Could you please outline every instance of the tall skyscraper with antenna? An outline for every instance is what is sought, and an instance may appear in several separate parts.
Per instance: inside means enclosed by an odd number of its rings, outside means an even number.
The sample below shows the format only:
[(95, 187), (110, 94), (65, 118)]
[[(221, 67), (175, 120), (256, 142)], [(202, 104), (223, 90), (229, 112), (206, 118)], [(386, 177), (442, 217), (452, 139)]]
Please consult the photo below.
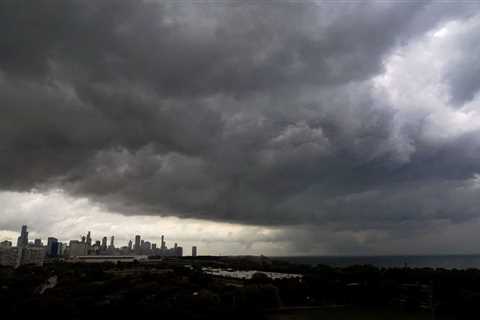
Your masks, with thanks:
[(20, 248), (26, 247), (28, 244), (28, 233), (27, 229), (28, 229), (26, 225), (23, 225), (21, 229), (21, 233), (20, 237), (18, 237), (17, 243), (17, 247)]
[(91, 233), (92, 232), (88, 231), (87, 238), (86, 237), (86, 242), (88, 247), (91, 247), (92, 243)]

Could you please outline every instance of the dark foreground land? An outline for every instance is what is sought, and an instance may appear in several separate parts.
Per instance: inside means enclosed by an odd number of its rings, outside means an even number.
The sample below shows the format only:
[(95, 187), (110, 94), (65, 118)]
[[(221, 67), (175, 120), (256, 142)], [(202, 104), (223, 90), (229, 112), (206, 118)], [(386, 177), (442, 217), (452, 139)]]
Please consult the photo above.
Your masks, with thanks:
[[(74, 264), (62, 262), (49, 263), (43, 267), (23, 266), (17, 269), (0, 268), (0, 301), (1, 319), (22, 319), (26, 317), (54, 319), (130, 318), (169, 319), (268, 319), (276, 320), (299, 319), (303, 320), (314, 319), (338, 320), (349, 319), (478, 319), (480, 312), (480, 270), (458, 270), (395, 268), (383, 269), (370, 266), (358, 266), (343, 268), (301, 266), (262, 258), (227, 258), (205, 257), (194, 259), (176, 259), (136, 263), (108, 264)], [(249, 280), (210, 276), (201, 270), (205, 267), (228, 268), (239, 270), (253, 270), (282, 272), (303, 274), (302, 278), (281, 279), (273, 280), (258, 272)]]

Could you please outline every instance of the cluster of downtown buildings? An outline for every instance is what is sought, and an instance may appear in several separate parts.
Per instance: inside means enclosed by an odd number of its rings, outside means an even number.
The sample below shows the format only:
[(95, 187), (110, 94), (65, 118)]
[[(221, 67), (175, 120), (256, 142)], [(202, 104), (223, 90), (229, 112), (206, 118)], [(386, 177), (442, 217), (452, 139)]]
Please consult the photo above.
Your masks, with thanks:
[[(28, 264), (43, 265), (45, 259), (56, 259), (60, 258), (74, 261), (78, 260), (85, 261), (105, 261), (110, 259), (119, 261), (122, 259), (126, 261), (134, 259), (134, 257), (183, 257), (183, 248), (175, 243), (172, 248), (168, 248), (162, 234), (161, 239), (160, 247), (155, 243), (143, 240), (140, 235), (135, 236), (134, 241), (130, 240), (127, 246), (119, 247), (115, 247), (115, 239), (113, 235), (109, 239), (103, 236), (102, 240), (93, 241), (90, 232), (85, 236), (81, 236), (81, 240), (71, 240), (68, 244), (59, 242), (57, 238), (49, 237), (45, 246), (40, 238), (29, 243), (27, 226), (22, 226), (20, 235), (18, 238), (16, 247), (9, 241), (0, 242), (0, 266), (18, 266)], [(192, 246), (192, 256), (197, 256), (197, 247)]]

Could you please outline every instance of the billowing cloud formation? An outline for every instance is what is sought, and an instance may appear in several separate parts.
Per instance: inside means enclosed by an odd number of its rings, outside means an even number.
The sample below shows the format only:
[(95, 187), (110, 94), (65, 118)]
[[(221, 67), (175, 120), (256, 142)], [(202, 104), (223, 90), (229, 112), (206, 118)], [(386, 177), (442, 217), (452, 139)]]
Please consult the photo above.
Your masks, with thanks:
[(37, 1), (3, 1), (0, 5), (0, 95), (0, 189), (14, 191), (60, 188), (72, 196), (89, 198), (125, 215), (159, 215), (268, 226), (316, 225), (344, 232), (410, 233), (435, 224), (463, 223), (477, 218), (479, 202), (480, 140), (479, 94), (480, 10), (477, 3), (398, 2), (342, 3), (187, 3), (113, 0), (96, 2), (74, 1), (49, 1), (47, 5)]

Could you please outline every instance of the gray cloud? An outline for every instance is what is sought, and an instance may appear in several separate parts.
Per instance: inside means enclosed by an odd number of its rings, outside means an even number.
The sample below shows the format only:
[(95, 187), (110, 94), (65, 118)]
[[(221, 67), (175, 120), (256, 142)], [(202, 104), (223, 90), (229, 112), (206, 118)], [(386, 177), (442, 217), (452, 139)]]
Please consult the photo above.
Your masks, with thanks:
[(446, 62), (451, 65), (445, 73), (446, 80), (450, 88), (450, 92), (453, 102), (460, 106), (467, 102), (472, 100), (478, 92), (480, 88), (480, 67), (476, 58), (480, 52), (480, 24), (478, 19), (474, 19), (457, 29), (455, 37), (450, 44), (450, 49), (456, 53), (450, 56)]
[[(186, 3), (143, 1), (51, 1), (47, 2), (3, 1), (0, 5), (0, 28), (6, 34), (0, 41), (0, 150), (0, 187), (4, 190), (61, 187), (72, 195), (87, 196), (124, 215), (166, 215), (258, 225), (330, 225), (343, 232), (407, 229), (439, 220), (456, 223), (476, 218), (479, 195), (476, 174), (480, 171), (478, 127), (459, 133), (455, 123), (440, 129), (434, 117), (444, 118), (475, 97), (476, 46), (478, 4), (466, 3), (461, 6), (431, 2), (375, 2), (359, 5), (352, 3), (229, 3)], [(389, 72), (389, 59), (400, 51), (406, 65), (418, 57), (402, 49), (424, 41), (427, 33), (452, 20), (469, 20), (455, 43), (444, 47), (443, 57), (453, 62), (441, 70), (442, 84), (447, 85), (456, 106), (439, 106), (415, 93), (402, 102), (389, 93), (389, 89), (408, 90), (408, 81), (379, 88), (374, 79)], [(463, 54), (459, 59), (455, 49)]]

